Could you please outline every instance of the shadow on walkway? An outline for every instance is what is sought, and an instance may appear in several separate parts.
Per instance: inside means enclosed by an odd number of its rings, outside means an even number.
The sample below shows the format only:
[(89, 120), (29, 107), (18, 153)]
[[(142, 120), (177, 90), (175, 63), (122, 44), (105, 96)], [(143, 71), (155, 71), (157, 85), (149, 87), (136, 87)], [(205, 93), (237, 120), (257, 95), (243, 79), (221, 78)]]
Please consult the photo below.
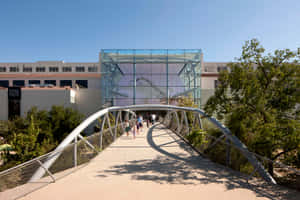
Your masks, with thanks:
[[(181, 148), (184, 148), (185, 151), (190, 152), (189, 156), (185, 153), (172, 153), (165, 150), (162, 146), (156, 145), (153, 139), (153, 131), (158, 127), (160, 130), (162, 125), (154, 125), (148, 130), (147, 137), (147, 141), (152, 148), (162, 154), (154, 159), (133, 160), (123, 165), (115, 165), (108, 170), (100, 171), (97, 176), (102, 178), (107, 176), (114, 175), (132, 174), (131, 178), (135, 180), (153, 181), (162, 184), (191, 184), (195, 185), (216, 183), (214, 184), (223, 184), (227, 190), (242, 188), (253, 191), (257, 197), (266, 197), (272, 199), (284, 199), (293, 200), (300, 199), (299, 193), (295, 191), (287, 189), (283, 187), (274, 185), (270, 185), (259, 179), (254, 179), (247, 183), (246, 178), (247, 176), (236, 171), (234, 171), (221, 165), (216, 164), (207, 159), (203, 158), (197, 154), (182, 140), (178, 141), (178, 138), (170, 131), (166, 129), (174, 141), (178, 143)], [(157, 134), (155, 137), (160, 137)]]

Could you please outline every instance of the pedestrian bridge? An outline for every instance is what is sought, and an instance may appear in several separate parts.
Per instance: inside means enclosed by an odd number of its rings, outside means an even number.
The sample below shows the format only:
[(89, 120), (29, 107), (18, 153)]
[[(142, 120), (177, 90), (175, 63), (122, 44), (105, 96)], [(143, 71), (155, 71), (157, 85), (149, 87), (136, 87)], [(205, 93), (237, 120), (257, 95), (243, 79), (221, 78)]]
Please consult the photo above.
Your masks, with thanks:
[[(300, 193), (277, 185), (274, 179), (268, 174), (258, 156), (251, 152), (225, 127), (214, 119), (206, 116), (204, 112), (195, 108), (185, 108), (173, 106), (153, 105), (141, 105), (137, 106), (115, 107), (105, 109), (98, 112), (87, 119), (80, 125), (52, 152), (16, 167), (0, 173), (0, 184), (7, 187), (0, 195), (0, 199), (13, 199), (17, 198), (30, 200), (41, 199), (45, 200), (62, 199), (176, 199), (270, 199), (300, 199)], [(163, 111), (160, 120), (147, 128), (146, 122), (134, 140), (133, 135), (126, 136), (123, 132), (125, 118), (133, 122), (136, 116), (134, 112), (142, 110), (158, 110)], [(231, 155), (233, 151), (239, 151), (254, 167), (250, 175), (231, 169)], [(203, 142), (200, 147), (188, 144), (185, 136), (193, 129), (207, 130), (212, 128), (220, 130), (220, 135), (205, 135)], [(209, 149), (217, 148), (217, 145), (226, 146), (224, 154), (225, 165), (218, 164), (210, 160), (205, 154)], [(81, 136), (82, 131), (96, 119), (99, 123), (99, 129), (94, 134), (85, 137)]]

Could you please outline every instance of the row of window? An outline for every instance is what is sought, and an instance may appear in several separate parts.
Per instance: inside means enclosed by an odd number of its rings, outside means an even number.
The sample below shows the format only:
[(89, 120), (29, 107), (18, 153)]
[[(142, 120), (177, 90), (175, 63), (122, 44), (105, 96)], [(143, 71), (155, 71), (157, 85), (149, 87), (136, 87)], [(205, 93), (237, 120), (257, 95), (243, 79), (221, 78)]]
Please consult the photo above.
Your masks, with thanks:
[[(0, 67), (0, 72), (19, 72), (20, 70), (20, 68), (18, 67), (10, 67), (8, 68), (4, 67)], [(86, 70), (87, 69), (83, 66), (76, 66), (75, 68), (75, 72), (85, 72)], [(46, 72), (46, 67), (42, 66), (35, 68), (36, 72)], [(52, 66), (54, 67), (49, 67), (49, 72), (59, 72), (59, 67), (58, 67)], [(87, 70), (89, 72), (97, 72), (97, 67), (95, 66), (90, 66), (92, 67), (88, 67)], [(62, 72), (72, 72), (72, 67), (68, 67), (66, 66), (67, 67), (62, 67)], [(33, 68), (31, 67), (23, 67), (23, 72), (33, 72)]]
[[(76, 80), (75, 83), (77, 85), (81, 88), (88, 88), (88, 80)], [(61, 87), (69, 86), (72, 87), (72, 80), (59, 80), (60, 86)], [(25, 81), (23, 80), (13, 80), (13, 86), (22, 87), (26, 86), (25, 85)], [(55, 86), (57, 85), (57, 81), (55, 80), (44, 80), (44, 85), (51, 85)], [(0, 87), (9, 87), (9, 81), (7, 80), (0, 80)], [(30, 85), (41, 85), (41, 81), (39, 80), (29, 80), (28, 83)]]
[(217, 68), (213, 67), (204, 67), (204, 72), (222, 72), (220, 71), (228, 70), (227, 66), (218, 66)]

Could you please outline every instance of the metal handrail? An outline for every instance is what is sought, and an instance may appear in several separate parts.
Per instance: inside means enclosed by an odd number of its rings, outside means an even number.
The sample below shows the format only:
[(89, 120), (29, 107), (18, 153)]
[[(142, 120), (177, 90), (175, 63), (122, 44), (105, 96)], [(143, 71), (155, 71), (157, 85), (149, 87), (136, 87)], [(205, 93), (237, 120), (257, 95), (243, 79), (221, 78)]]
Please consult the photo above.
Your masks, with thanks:
[[(186, 119), (182, 119), (180, 123), (177, 112), (178, 111), (184, 112), (184, 118), (185, 116), (185, 112), (190, 111), (196, 114), (200, 121), (199, 115), (204, 117), (212, 123), (225, 135), (226, 139), (230, 140), (235, 147), (243, 154), (254, 167), (264, 180), (276, 184), (276, 182), (270, 174), (266, 171), (261, 163), (257, 159), (255, 154), (249, 151), (245, 145), (235, 136), (231, 133), (229, 129), (225, 127), (222, 123), (218, 122), (215, 118), (208, 116), (203, 110), (196, 108), (186, 107), (182, 107), (171, 105), (150, 104), (138, 105), (124, 106), (112, 107), (106, 108), (95, 113), (86, 119), (69, 134), (58, 146), (55, 150), (37, 158), (36, 159), (48, 157), (48, 159), (43, 163), (43, 167), (40, 167), (34, 174), (29, 181), (34, 181), (42, 178), (46, 171), (45, 169), (49, 169), (65, 148), (79, 137), (81, 132), (96, 120), (100, 117), (104, 116), (110, 112), (124, 112), (131, 113), (133, 117), (135, 113), (132, 111), (147, 110), (154, 110), (173, 111), (167, 114), (173, 113), (177, 121), (178, 127), (180, 131), (184, 122), (187, 123)], [(122, 117), (117, 117), (116, 122), (117, 127), (120, 120), (122, 123)], [(12, 168), (0, 173), (1, 174), (13, 169)], [(27, 162), (21, 165), (26, 165), (26, 163), (32, 162), (32, 160)]]
[[(270, 174), (266, 171), (261, 163), (257, 159), (238, 138), (231, 133), (229, 129), (225, 127), (222, 123), (218, 122), (215, 118), (208, 116), (204, 111), (197, 108), (186, 107), (182, 107), (171, 105), (149, 104), (143, 105), (136, 105), (126, 106), (112, 107), (106, 108), (95, 113), (89, 117), (85, 120), (68, 135), (56, 149), (57, 150), (62, 149), (73, 141), (80, 133), (82, 131), (98, 118), (104, 115), (109, 112), (130, 110), (128, 111), (149, 110), (164, 110), (187, 111), (191, 111), (199, 114), (205, 117), (224, 133), (223, 134), (242, 152), (242, 153), (257, 170), (264, 179), (269, 182), (276, 184), (276, 182)], [(45, 171), (41, 168), (32, 176), (31, 181), (39, 179), (44, 175)], [(44, 163), (44, 167), (48, 168), (52, 165), (59, 155), (52, 156), (51, 154), (51, 158)], [(179, 125), (179, 118), (178, 123)]]

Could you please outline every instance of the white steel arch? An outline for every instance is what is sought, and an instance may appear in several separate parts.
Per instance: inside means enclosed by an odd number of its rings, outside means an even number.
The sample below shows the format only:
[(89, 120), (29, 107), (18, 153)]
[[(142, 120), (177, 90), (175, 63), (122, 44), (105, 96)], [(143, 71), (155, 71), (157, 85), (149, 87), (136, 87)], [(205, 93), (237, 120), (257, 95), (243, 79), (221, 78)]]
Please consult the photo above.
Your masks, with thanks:
[[(222, 123), (218, 122), (215, 118), (208, 116), (203, 110), (196, 108), (186, 107), (182, 107), (170, 105), (150, 104), (146, 104), (142, 105), (135, 105), (115, 107), (111, 107), (103, 109), (95, 113), (86, 119), (67, 136), (52, 153), (54, 155), (49, 155), (49, 159), (37, 170), (31, 178), (30, 181), (34, 181), (40, 179), (51, 166), (59, 156), (63, 149), (73, 141), (77, 139), (77, 137), (81, 137), (80, 133), (93, 122), (100, 117), (105, 115), (110, 112), (119, 111), (131, 112), (134, 111), (160, 110), (169, 111), (183, 111), (181, 112), (189, 111), (193, 112), (202, 116), (206, 118), (222, 131), (226, 138), (231, 141), (234, 146), (239, 149), (242, 153), (254, 167), (264, 180), (271, 183), (276, 184), (276, 182), (270, 174), (266, 171), (261, 163), (257, 159), (253, 153), (249, 151), (245, 145), (235, 136), (231, 133), (229, 129), (225, 127)], [(180, 123), (176, 112), (176, 117), (177, 123)], [(186, 124), (188, 122), (184, 119)], [(118, 118), (116, 122), (118, 124)]]

